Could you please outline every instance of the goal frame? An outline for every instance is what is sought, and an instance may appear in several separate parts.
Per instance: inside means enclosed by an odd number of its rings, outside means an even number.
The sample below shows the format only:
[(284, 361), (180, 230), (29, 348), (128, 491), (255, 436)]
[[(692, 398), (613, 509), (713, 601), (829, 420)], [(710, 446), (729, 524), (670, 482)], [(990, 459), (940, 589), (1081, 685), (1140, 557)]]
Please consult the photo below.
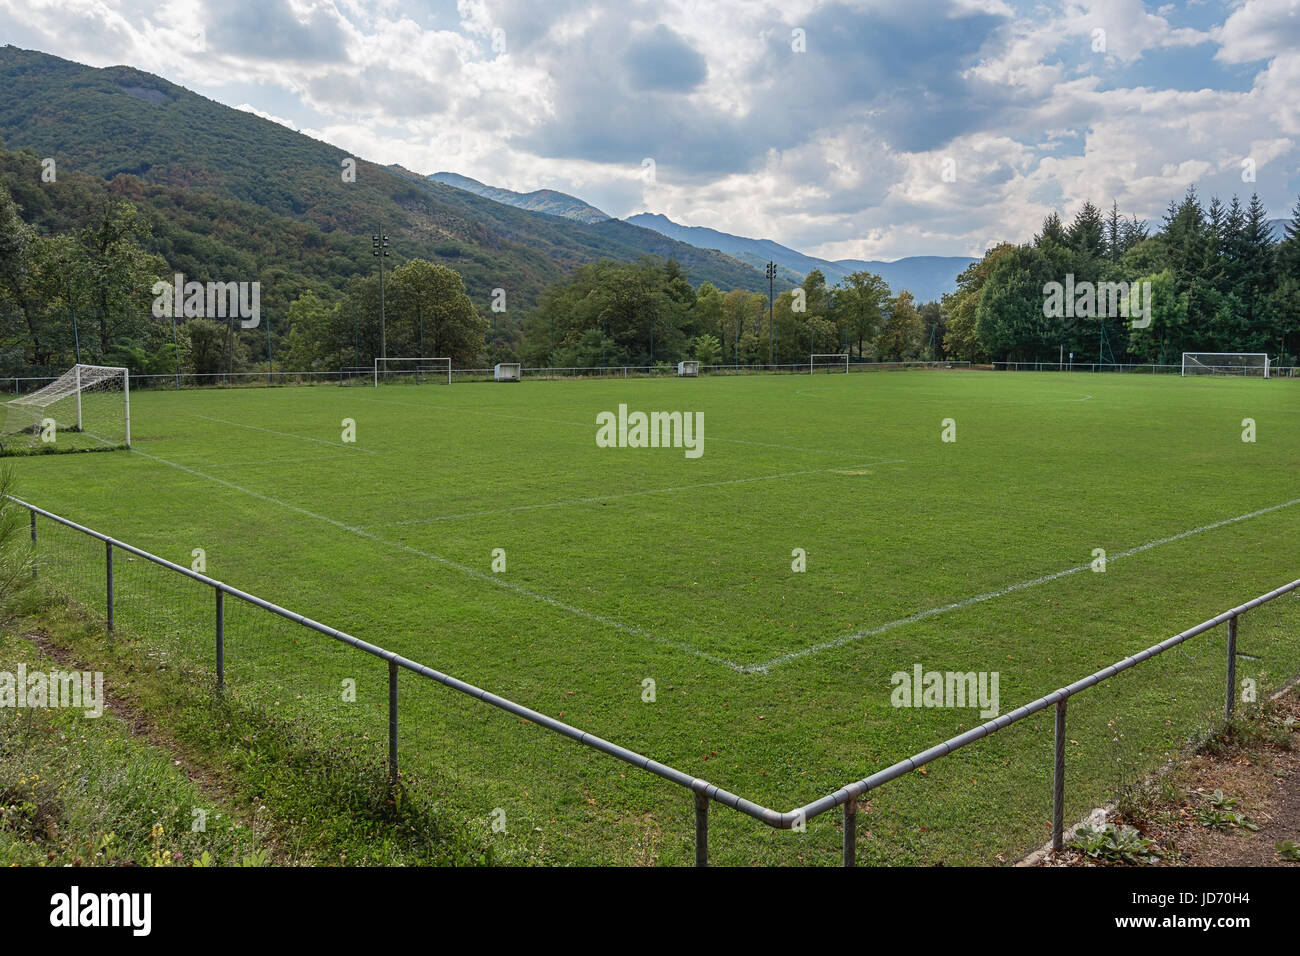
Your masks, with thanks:
[(452, 384), (452, 361), (450, 357), (414, 357), (375, 357), (374, 362), (374, 386), (378, 388), (380, 373), (390, 371), (386, 367), (388, 363), (401, 362), (411, 362), (446, 363), (446, 384)]
[[(810, 375), (815, 374), (816, 360), (832, 358), (837, 359), (843, 359), (844, 371), (847, 374), (849, 370), (849, 362), (850, 356), (848, 352), (842, 353), (810, 353), (810, 361), (809, 365)], [(837, 361), (836, 365), (840, 364)], [(824, 363), (828, 365), (831, 363)]]
[[(36, 401), (37, 397), (70, 373), (74, 376), (74, 388), (72, 393), (76, 401), (76, 432), (84, 433), (82, 372), (108, 372), (121, 373), (123, 401), (123, 447), (129, 450), (131, 446), (130, 403), (130, 375), (128, 367), (94, 365), (78, 363), (45, 386), (25, 396), (18, 396), (4, 405), (44, 409), (62, 399), (57, 397), (49, 402)], [(99, 436), (92, 436), (102, 441), (113, 444)]]
[[(1262, 358), (1263, 378), (1270, 379), (1271, 365), (1269, 353), (1223, 352), (1182, 352), (1181, 357), (1180, 377), (1188, 377), (1188, 360), (1190, 356), (1200, 364), (1214, 372), (1218, 369), (1229, 369), (1229, 365), (1218, 367), (1205, 365), (1198, 360), (1202, 358), (1230, 357), (1237, 358)], [(1242, 365), (1241, 369), (1258, 367)], [(1217, 374), (1230, 374), (1226, 370)]]

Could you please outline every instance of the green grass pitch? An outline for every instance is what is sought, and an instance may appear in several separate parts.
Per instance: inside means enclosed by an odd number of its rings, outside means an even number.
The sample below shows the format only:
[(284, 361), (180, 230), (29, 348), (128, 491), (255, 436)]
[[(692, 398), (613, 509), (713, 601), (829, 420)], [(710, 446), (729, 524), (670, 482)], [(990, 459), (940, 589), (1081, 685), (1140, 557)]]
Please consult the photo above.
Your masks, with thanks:
[[(481, 384), (132, 392), (132, 452), (16, 459), (20, 497), (187, 566), (201, 547), (210, 575), (578, 726), (773, 808), (789, 810), (981, 722), (975, 709), (891, 707), (891, 673), (911, 670), (998, 672), (1003, 713), (1300, 575), (1300, 385), (1290, 381), (1194, 379), (1160, 376), (916, 371), (875, 374), (629, 379)], [(689, 793), (431, 683), (402, 677), (402, 758), (438, 795), (448, 814), (498, 841), (504, 860), (688, 863), (694, 834)], [(1051, 798), (1051, 713), (1045, 713), (874, 792), (859, 818), (861, 862), (1009, 861), (1046, 838)], [(1067, 782), (1074, 819), (1156, 764), (1195, 722), (1223, 707), (1224, 637), (1216, 632), (1071, 702)], [(234, 688), (266, 687), (270, 704), (383, 747), (385, 665), (241, 606), (228, 610), (228, 660)], [(119, 620), (170, 633), (191, 629), (184, 653), (210, 653), (211, 594), (119, 560)], [(837, 862), (839, 815), (811, 820), (805, 833), (777, 832), (715, 805), (711, 849), (715, 862)], [(596, 447), (596, 414), (629, 410), (703, 412), (704, 451)], [(1273, 686), (1300, 670), (1300, 601), (1243, 620), (1241, 673)], [(102, 547), (42, 529), (96, 599)], [(338, 685), (355, 678), (358, 701), (341, 701)], [(1107, 551), (1106, 573), (1091, 571), (1095, 548)], [(941, 441), (944, 419), (955, 421), (956, 442)], [(806, 571), (792, 571), (794, 549), (806, 552)], [(1255, 420), (1255, 442), (1242, 441), (1245, 418)], [(355, 443), (343, 441), (344, 419), (355, 421)]]

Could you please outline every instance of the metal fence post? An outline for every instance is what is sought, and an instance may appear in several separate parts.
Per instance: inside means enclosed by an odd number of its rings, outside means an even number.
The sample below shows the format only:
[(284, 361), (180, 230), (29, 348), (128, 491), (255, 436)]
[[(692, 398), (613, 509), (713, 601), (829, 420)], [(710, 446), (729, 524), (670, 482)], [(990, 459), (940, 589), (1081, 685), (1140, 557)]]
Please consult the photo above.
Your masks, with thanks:
[(696, 827), (695, 866), (700, 867), (708, 867), (709, 798), (702, 793), (697, 792), (694, 796)]
[(30, 511), (30, 535), (33, 548), (32, 571), (32, 576), (35, 580), (38, 575), (38, 564), (34, 553), (37, 542), (37, 515), (35, 511)]
[(396, 789), (398, 782), (398, 665), (394, 662), (389, 660), (389, 692), (388, 696), (389, 738), (389, 780), (391, 788)]
[(224, 688), (224, 592), (219, 588), (215, 588), (216, 652), (216, 671), (218, 692)]
[(858, 808), (858, 802), (856, 797), (850, 797), (844, 804), (843, 861), (843, 867), (856, 867), (856, 835)]
[(111, 541), (106, 541), (106, 594), (107, 630), (111, 633), (114, 628), (114, 578), (113, 547)]
[(1238, 616), (1234, 615), (1228, 622), (1227, 659), (1227, 669), (1225, 703), (1225, 720), (1231, 720), (1233, 716), (1236, 678), (1236, 655)]
[(1066, 731), (1065, 727), (1067, 698), (1063, 697), (1056, 703), (1055, 718), (1054, 790), (1053, 799), (1052, 850), (1060, 850), (1063, 846), (1065, 751)]

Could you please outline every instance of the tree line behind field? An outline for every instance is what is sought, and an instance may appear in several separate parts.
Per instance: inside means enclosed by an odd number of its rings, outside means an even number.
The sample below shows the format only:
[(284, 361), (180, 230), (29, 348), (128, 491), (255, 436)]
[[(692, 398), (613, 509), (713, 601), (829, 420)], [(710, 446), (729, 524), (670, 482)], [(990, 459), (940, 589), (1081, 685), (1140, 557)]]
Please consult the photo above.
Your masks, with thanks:
[[(1031, 242), (1021, 245), (999, 244), (960, 274), (957, 291), (943, 298), (946, 357), (966, 361), (1056, 361), (1063, 350), (1084, 362), (1104, 361), (1179, 364), (1181, 352), (1266, 352), (1287, 365), (1300, 353), (1300, 200), (1279, 236), (1275, 236), (1258, 195), (1243, 206), (1236, 196), (1227, 205), (1215, 197), (1205, 206), (1193, 187), (1178, 202), (1170, 202), (1159, 231), (1152, 235), (1146, 222), (1121, 217), (1115, 204), (1108, 215), (1086, 202), (1068, 226), (1053, 212)], [(1044, 315), (1045, 284), (1064, 283), (1068, 274), (1076, 284), (1114, 282), (1151, 283), (1150, 325), (1134, 329), (1120, 316), (1050, 318)]]
[[(533, 307), (513, 310), (508, 285), (488, 303), (475, 304), (458, 272), (435, 259), (397, 257), (386, 261), (382, 302), (378, 269), (328, 276), (328, 253), (311, 254), (311, 235), (286, 236), (284, 223), (269, 219), (247, 223), (250, 249), (234, 247), (220, 207), (197, 195), (189, 197), (203, 216), (172, 218), (90, 180), (62, 182), (52, 191), (6, 176), (0, 184), (0, 376), (57, 374), (75, 363), (127, 365), (134, 374), (313, 371), (370, 366), (375, 356), (449, 356), (457, 369), (515, 360), (531, 367), (650, 366), (694, 358), (707, 365), (805, 364), (811, 353), (847, 353), (855, 361), (1055, 361), (1063, 351), (1079, 362), (1106, 360), (1177, 364), (1182, 351), (1266, 352), (1288, 364), (1300, 351), (1300, 202), (1279, 237), (1273, 234), (1260, 200), (1203, 203), (1194, 190), (1170, 204), (1159, 229), (1086, 202), (1068, 225), (1053, 212), (1029, 243), (996, 245), (958, 277), (956, 290), (938, 302), (918, 304), (907, 290), (892, 290), (878, 274), (857, 271), (831, 287), (817, 269), (774, 298), (746, 289), (692, 283), (678, 261), (649, 255), (633, 261), (602, 260), (577, 266), (562, 280), (545, 286)], [(153, 315), (155, 281), (170, 282), (177, 271), (192, 280), (255, 277), (262, 282), (263, 323), (244, 330), (238, 320)], [(1047, 317), (1046, 286), (1069, 277), (1076, 283), (1151, 283), (1151, 324), (1138, 330), (1118, 316)], [(301, 269), (259, 265), (259, 249), (302, 246)], [(5, 154), (5, 164), (29, 163), (31, 158)]]

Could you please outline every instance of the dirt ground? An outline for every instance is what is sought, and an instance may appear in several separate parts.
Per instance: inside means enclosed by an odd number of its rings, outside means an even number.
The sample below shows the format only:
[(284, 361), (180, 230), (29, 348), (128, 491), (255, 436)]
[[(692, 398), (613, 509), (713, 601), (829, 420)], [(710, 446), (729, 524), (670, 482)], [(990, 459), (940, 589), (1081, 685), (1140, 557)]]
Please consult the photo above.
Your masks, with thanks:
[[(1287, 859), (1278, 844), (1300, 843), (1300, 686), (1294, 686), (1278, 700), (1268, 702), (1236, 722), (1194, 754), (1126, 797), (1106, 814), (1105, 823), (1136, 829), (1143, 839), (1150, 840), (1161, 857), (1147, 866), (1300, 866), (1300, 861)], [(1093, 866), (1107, 863), (1068, 846), (1062, 852), (1039, 855), (1033, 865), (1054, 866)], [(1215, 804), (1216, 790), (1225, 798)], [(1244, 815), (1239, 823), (1230, 814)]]

